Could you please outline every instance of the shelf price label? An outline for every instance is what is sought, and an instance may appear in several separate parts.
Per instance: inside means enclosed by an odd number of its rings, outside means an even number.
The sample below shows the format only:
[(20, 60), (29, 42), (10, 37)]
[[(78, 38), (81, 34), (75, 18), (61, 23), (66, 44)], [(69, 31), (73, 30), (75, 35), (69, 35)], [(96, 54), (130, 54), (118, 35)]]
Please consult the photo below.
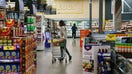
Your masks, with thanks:
[(4, 45), (3, 50), (14, 50), (17, 49), (13, 46), (5, 46)]

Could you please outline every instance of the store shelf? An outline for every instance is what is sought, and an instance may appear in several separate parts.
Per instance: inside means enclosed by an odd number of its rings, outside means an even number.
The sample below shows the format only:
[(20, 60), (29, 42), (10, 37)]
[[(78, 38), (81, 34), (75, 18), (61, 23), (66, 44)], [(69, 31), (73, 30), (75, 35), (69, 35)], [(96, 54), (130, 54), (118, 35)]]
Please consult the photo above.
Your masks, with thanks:
[(124, 52), (116, 52), (126, 58), (132, 58), (132, 53)]
[(7, 45), (4, 45), (0, 46), (0, 51), (4, 50), (5, 51), (13, 51), (14, 49), (14, 51), (18, 50), (19, 51), (20, 50), (20, 46), (13, 46)]
[[(111, 53), (103, 53), (102, 55), (105, 57), (110, 57), (111, 55)], [(102, 54), (98, 53), (99, 56)]]
[(16, 59), (14, 60), (0, 60), (0, 63), (20, 63), (20, 59)]

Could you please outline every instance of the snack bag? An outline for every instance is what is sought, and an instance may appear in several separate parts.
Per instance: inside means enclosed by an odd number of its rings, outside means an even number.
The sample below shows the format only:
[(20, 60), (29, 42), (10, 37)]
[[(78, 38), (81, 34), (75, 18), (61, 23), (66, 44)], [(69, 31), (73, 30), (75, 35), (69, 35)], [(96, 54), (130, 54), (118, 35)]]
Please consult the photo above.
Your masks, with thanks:
[(5, 58), (9, 60), (11, 59), (11, 53), (8, 51), (6, 51), (5, 54)]
[(0, 74), (4, 73), (5, 69), (4, 70), (4, 65), (1, 64), (0, 67)]
[(15, 73), (17, 72), (17, 65), (12, 65), (12, 72)]
[(15, 51), (11, 52), (12, 61), (13, 60), (17, 59), (17, 56), (16, 51)]
[(0, 51), (0, 60), (4, 60), (5, 56), (4, 57), (4, 52), (2, 51)]
[(6, 74), (11, 73), (11, 65), (5, 65), (5, 68)]

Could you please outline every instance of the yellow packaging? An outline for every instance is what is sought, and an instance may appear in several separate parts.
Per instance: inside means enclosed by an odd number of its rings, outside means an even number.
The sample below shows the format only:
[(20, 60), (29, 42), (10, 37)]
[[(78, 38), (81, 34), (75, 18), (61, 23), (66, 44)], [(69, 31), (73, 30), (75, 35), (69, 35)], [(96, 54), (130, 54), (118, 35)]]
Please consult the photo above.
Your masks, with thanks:
[(106, 41), (115, 41), (116, 39), (116, 34), (107, 34), (106, 37)]

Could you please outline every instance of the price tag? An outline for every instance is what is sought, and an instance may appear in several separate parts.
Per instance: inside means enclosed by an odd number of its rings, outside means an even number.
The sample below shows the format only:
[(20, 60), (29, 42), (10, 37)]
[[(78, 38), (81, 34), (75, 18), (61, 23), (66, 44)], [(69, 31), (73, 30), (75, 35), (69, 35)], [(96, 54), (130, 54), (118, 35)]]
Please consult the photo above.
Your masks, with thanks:
[(13, 46), (5, 46), (4, 45), (3, 50), (14, 50), (17, 49)]

